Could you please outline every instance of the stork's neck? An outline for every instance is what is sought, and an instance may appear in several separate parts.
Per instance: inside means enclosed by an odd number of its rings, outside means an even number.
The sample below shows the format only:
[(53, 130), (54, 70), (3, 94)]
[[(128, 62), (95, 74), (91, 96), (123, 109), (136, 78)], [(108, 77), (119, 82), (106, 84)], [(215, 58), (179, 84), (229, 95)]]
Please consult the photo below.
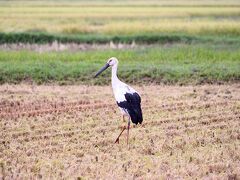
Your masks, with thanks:
[(117, 76), (117, 71), (118, 65), (116, 64), (112, 66), (112, 79), (111, 77), (112, 82), (112, 86), (115, 86), (119, 81), (118, 77)]

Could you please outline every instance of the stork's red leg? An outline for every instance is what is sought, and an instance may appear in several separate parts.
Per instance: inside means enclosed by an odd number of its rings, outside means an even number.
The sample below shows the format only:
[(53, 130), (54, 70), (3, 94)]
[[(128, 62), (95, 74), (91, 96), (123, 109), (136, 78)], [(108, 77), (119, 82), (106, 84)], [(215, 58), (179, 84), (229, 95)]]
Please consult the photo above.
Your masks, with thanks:
[(126, 128), (125, 126), (124, 126), (121, 132), (117, 138), (115, 142), (115, 143), (119, 143), (119, 139), (121, 135)]
[[(121, 135), (126, 128), (125, 126), (124, 126), (120, 134), (116, 140), (115, 143), (119, 143), (119, 139)], [(124, 123), (124, 115), (122, 115), (122, 119)]]

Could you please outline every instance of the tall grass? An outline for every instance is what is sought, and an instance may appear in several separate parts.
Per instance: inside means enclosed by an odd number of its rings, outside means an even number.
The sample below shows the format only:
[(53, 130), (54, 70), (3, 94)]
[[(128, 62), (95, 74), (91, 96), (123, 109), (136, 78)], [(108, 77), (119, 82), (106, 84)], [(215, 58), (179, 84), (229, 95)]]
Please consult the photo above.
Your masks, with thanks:
[[(240, 35), (240, 6), (220, 6), (219, 8), (217, 3), (216, 6), (174, 6), (168, 7), (155, 5), (157, 6), (139, 5), (140, 6), (131, 5), (125, 5), (117, 6), (109, 4), (106, 6), (90, 5), (86, 2), (77, 6), (71, 6), (71, 1), (68, 2), (69, 6), (57, 6), (55, 7), (48, 3), (35, 6), (33, 1), (32, 5), (22, 3), (14, 6), (14, 0), (12, 3), (6, 4), (0, 7), (0, 32), (39, 32), (64, 34), (85, 34), (122, 35), (150, 33), (185, 33), (195, 35), (204, 34), (225, 35), (231, 35), (236, 36)], [(93, 1), (97, 4), (99, 2)]]
[(88, 1), (84, 0), (78, 1), (74, 0), (68, 1), (70, 0), (58, 0), (60, 1), (52, 0), (20, 0), (22, 1), (16, 0), (13, 0), (9, 1), (1, 1), (0, 4), (3, 6), (22, 6), (24, 3), (24, 6), (29, 7), (29, 6), (34, 7), (38, 6), (47, 7), (57, 7), (70, 6), (74, 7), (79, 6), (105, 6), (103, 7), (110, 6), (192, 6), (190, 7), (201, 6), (207, 7), (216, 6), (239, 6), (240, 2), (237, 0), (217, 0), (219, 1), (213, 0), (206, 0), (202, 1), (190, 0), (161, 0), (163, 1), (155, 0), (134, 0), (136, 1), (128, 0), (117, 1), (105, 0), (94, 0)]

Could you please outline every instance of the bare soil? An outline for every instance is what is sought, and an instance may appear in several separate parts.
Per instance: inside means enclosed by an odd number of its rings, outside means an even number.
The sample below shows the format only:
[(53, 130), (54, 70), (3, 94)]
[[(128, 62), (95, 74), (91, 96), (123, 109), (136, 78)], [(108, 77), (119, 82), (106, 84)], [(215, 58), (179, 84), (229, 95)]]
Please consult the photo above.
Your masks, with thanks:
[[(27, 50), (32, 51), (41, 52), (39, 53), (46, 52), (57, 52), (66, 51), (75, 52), (79, 51), (96, 50), (116, 49), (131, 49), (139, 47), (141, 47), (133, 42), (131, 44), (117, 43), (109, 42), (111, 43), (101, 44), (89, 44), (83, 43), (79, 44), (73, 43), (60, 43), (56, 41), (52, 43), (40, 44), (20, 43), (4, 44), (0, 44), (0, 50), (11, 51)], [(144, 47), (148, 46), (150, 45), (144, 45)], [(143, 45), (140, 46), (143, 47)]]
[(120, 112), (115, 102), (110, 86), (61, 86), (51, 85), (47, 86), (11, 85), (0, 85), (0, 179), (32, 179), (41, 178), (45, 179), (54, 178), (58, 179), (62, 178), (129, 179), (190, 179), (194, 178), (219, 179), (235, 179), (240, 178), (240, 84), (224, 85), (180, 86), (151, 86), (135, 87), (141, 95), (144, 120), (142, 125), (132, 126), (130, 133), (130, 148), (128, 149), (126, 143), (126, 131), (120, 139), (120, 144), (114, 144), (115, 139), (118, 135), (121, 129), (128, 122), (122, 122)]

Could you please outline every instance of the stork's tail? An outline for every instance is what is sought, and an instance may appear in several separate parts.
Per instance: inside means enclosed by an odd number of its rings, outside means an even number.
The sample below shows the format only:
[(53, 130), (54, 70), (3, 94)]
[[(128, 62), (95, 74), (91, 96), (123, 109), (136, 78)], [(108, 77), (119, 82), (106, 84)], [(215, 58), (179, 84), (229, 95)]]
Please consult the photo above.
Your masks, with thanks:
[(142, 111), (140, 107), (138, 108), (136, 108), (131, 111), (133, 112), (129, 112), (132, 122), (137, 125), (138, 123), (141, 124), (143, 120)]

